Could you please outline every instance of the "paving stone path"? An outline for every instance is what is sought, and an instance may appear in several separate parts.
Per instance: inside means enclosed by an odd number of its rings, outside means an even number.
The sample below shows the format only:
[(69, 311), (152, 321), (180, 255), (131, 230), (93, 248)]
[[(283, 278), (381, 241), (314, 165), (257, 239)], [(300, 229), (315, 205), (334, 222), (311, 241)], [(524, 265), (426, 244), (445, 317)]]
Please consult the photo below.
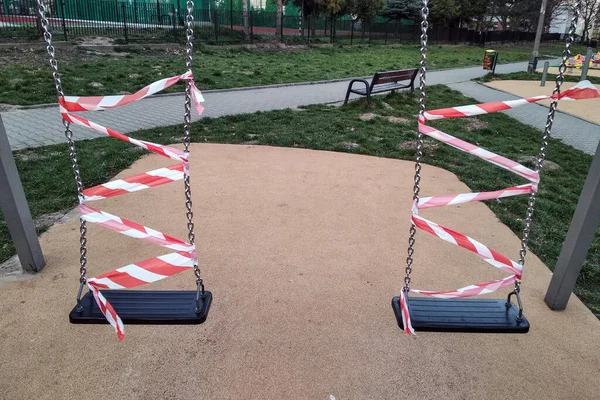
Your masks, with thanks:
[[(297, 107), (302, 105), (332, 103), (343, 100), (349, 79), (335, 82), (321, 82), (231, 90), (204, 91), (206, 102), (205, 117), (215, 117)], [(126, 133), (142, 129), (183, 123), (183, 94), (172, 95), (148, 98), (121, 108), (88, 114), (93, 121), (121, 132)], [(64, 142), (62, 122), (56, 106), (24, 109), (2, 113), (2, 118), (13, 150)], [(427, 79), (428, 84), (444, 84), (480, 101), (515, 98), (509, 95), (470, 81), (486, 73), (481, 67), (462, 68), (428, 72)], [(552, 135), (581, 150), (590, 153), (594, 151), (600, 137), (600, 127), (596, 125), (566, 114), (559, 114), (556, 119), (556, 126)], [(528, 105), (508, 112), (514, 118), (540, 129), (544, 127), (547, 108), (537, 105)], [(526, 70), (527, 62), (498, 65), (497, 73), (506, 73)], [(102, 135), (88, 129), (73, 126), (74, 137), (78, 140), (94, 138)]]

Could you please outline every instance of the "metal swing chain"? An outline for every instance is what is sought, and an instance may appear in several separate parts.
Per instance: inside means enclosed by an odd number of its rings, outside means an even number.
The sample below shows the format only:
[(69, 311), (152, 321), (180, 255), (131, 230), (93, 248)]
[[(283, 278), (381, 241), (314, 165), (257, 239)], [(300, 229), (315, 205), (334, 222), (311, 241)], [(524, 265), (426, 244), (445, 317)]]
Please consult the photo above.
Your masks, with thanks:
[[(46, 17), (46, 8), (44, 4), (44, 0), (37, 0), (38, 12), (40, 17), (41, 25), (43, 29), (43, 34), (46, 45), (47, 52), (50, 58), (50, 63), (58, 97), (64, 98), (64, 93), (62, 88), (62, 84), (55, 55), (55, 49), (52, 43), (52, 35), (49, 29), (49, 23)], [(62, 121), (65, 128), (65, 136), (67, 139), (74, 176), (76, 183), (78, 198), (81, 203), (83, 199), (83, 188), (75, 146), (73, 138), (73, 133), (70, 128), (70, 123), (64, 120)], [(80, 286), (78, 298), (78, 304), (82, 288), (86, 281), (87, 247), (87, 229), (86, 222), (80, 218)]]
[[(423, 6), (421, 10), (422, 19), (421, 26), (420, 68), (419, 75), (419, 118), (423, 118), (425, 111), (426, 89), (427, 53), (427, 45), (428, 37), (427, 33), (428, 27), (428, 17), (429, 13), (428, 0), (423, 0)], [(417, 203), (419, 199), (421, 172), (421, 164), (423, 140), (423, 135), (419, 130), (417, 133), (417, 145), (415, 163), (415, 171), (413, 193), (413, 202)], [(413, 222), (410, 228), (408, 249), (403, 290), (408, 293), (410, 287), (413, 259), (416, 229)]]
[[(574, 40), (574, 36), (577, 22), (580, 12), (581, 1), (578, 1), (575, 6), (574, 15), (572, 18), (568, 35), (566, 42), (565, 48), (562, 54), (562, 60), (559, 69), (559, 73), (556, 79), (556, 86), (553, 92), (553, 96), (559, 94), (564, 80), (564, 74), (566, 70), (566, 63), (570, 56), (570, 47)], [(554, 120), (558, 99), (553, 99), (548, 115), (543, 135), (539, 154), (536, 161), (536, 172), (540, 172), (543, 166), (543, 163), (546, 157), (546, 151)], [(523, 267), (527, 250), (527, 246), (532, 225), (532, 218), (534, 211), (536, 199), (536, 193), (531, 193), (529, 199), (528, 208), (526, 213), (525, 226), (523, 230), (523, 235), (521, 241), (521, 247), (519, 255), (519, 264)], [(514, 293), (518, 295), (520, 291), (521, 280), (516, 279)]]
[[(192, 69), (193, 32), (192, 26), (193, 22), (194, 1), (188, 0), (186, 5), (187, 9), (186, 26), (186, 71), (189, 73)], [(195, 238), (193, 217), (190, 178), (189, 173), (185, 173), (184, 178), (185, 196), (188, 233), (189, 241), (191, 245), (195, 245)], [(189, 154), (191, 115), (191, 81), (186, 79), (185, 96), (184, 129), (184, 142), (185, 152)], [(203, 296), (204, 294), (204, 286), (197, 260), (194, 264), (194, 273), (196, 278), (198, 293), (200, 296), (200, 289)], [(197, 312), (199, 312), (199, 299), (197, 295)]]

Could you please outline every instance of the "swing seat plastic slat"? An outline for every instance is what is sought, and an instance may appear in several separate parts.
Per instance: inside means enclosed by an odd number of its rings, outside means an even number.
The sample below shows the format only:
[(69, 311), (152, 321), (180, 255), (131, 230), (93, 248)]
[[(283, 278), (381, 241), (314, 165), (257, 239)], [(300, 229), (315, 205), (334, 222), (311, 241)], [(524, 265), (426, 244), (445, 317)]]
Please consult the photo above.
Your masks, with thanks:
[[(176, 325), (201, 324), (206, 320), (212, 299), (212, 294), (206, 290), (205, 296), (201, 301), (201, 313), (195, 313), (196, 301), (196, 291), (152, 291), (130, 290), (105, 290), (101, 292), (110, 303), (125, 324), (156, 325)], [(100, 310), (92, 295), (89, 291), (82, 298), (81, 303), (83, 310), (79, 312), (74, 307), (69, 316), (70, 322), (76, 324), (107, 324), (108, 322)]]
[[(518, 309), (512, 302), (507, 308), (505, 299), (447, 299), (412, 297), (408, 301), (412, 324), (415, 331), (460, 332), (497, 333), (527, 333), (529, 329), (529, 323), (524, 316), (521, 321), (517, 321)], [(399, 297), (393, 297), (392, 304), (399, 327), (403, 328), (399, 301)]]

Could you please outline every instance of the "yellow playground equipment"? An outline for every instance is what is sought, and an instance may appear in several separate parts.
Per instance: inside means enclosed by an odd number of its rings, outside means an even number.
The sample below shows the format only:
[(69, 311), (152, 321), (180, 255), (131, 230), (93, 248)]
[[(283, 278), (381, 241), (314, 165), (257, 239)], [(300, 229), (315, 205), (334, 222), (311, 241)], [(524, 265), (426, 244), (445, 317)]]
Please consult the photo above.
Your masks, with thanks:
[[(565, 65), (570, 68), (582, 68), (584, 61), (585, 63), (586, 56), (579, 54), (568, 59)], [(591, 67), (600, 67), (600, 51), (597, 53), (592, 55), (588, 65)]]

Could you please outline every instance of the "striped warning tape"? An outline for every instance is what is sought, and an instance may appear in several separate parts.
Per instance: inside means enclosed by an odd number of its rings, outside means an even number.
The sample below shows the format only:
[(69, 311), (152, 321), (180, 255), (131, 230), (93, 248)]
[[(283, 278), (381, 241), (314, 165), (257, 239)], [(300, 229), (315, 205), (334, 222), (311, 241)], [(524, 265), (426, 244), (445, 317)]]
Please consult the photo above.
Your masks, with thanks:
[(476, 296), (491, 293), (509, 286), (514, 285), (517, 278), (514, 274), (502, 279), (479, 283), (471, 285), (458, 289), (450, 291), (427, 291), (415, 289), (410, 291), (417, 293), (437, 298), (450, 299)]
[[(539, 171), (534, 171), (518, 163), (428, 126), (424, 123), (429, 120), (466, 117), (502, 111), (545, 99), (570, 100), (582, 100), (600, 97), (598, 90), (588, 81), (582, 81), (573, 87), (556, 95), (548, 96), (538, 96), (509, 101), (454, 107), (429, 111), (419, 118), (418, 127), (420, 133), (436, 139), (455, 148), (480, 158), (529, 180), (530, 184), (521, 185), (495, 191), (426, 197), (420, 199), (412, 208), (412, 222), (415, 226), (448, 242), (471, 251), (479, 256), (489, 264), (512, 274), (506, 278), (470, 285), (459, 289), (447, 291), (429, 291), (410, 288), (410, 292), (446, 299), (475, 296), (494, 292), (514, 284), (521, 279), (523, 266), (477, 241), (465, 235), (420, 217), (417, 213), (420, 209), (488, 200), (537, 192), (540, 179)], [(403, 288), (400, 298), (400, 303), (405, 334), (415, 334), (410, 321), (410, 313)]]
[(454, 205), (480, 201), (496, 199), (533, 193), (534, 191), (534, 184), (525, 184), (495, 191), (471, 193), (466, 193), (450, 195), (436, 196), (420, 198), (418, 202), (418, 210), (449, 205)]
[(83, 190), (84, 197), (84, 201), (91, 201), (103, 199), (138, 191), (183, 179), (184, 175), (184, 164), (178, 164), (165, 167), (128, 177), (111, 181), (94, 187)]
[(574, 86), (556, 95), (544, 95), (514, 100), (495, 102), (491, 102), (473, 105), (453, 107), (429, 111), (424, 113), (425, 120), (432, 120), (448, 118), (456, 118), (467, 117), (503, 111), (518, 107), (527, 104), (547, 99), (568, 100), (579, 100), (590, 99), (600, 97), (597, 89), (587, 79), (578, 83)]
[(457, 149), (468, 153), (523, 177), (535, 183), (539, 183), (539, 173), (532, 170), (514, 161), (486, 150), (480, 147), (467, 142), (419, 122), (418, 125), (420, 132), (428, 136), (436, 139)]
[(187, 155), (184, 151), (172, 147), (136, 139), (127, 136), (116, 131), (93, 122), (76, 115), (68, 113), (63, 113), (62, 115), (64, 120), (71, 123), (92, 129), (96, 131), (115, 138), (128, 142), (137, 146), (168, 158), (184, 162), (187, 161)]
[(116, 311), (101, 293), (99, 289), (117, 289), (130, 288), (157, 281), (194, 267), (197, 260), (195, 246), (145, 226), (88, 206), (84, 202), (102, 199), (133, 192), (184, 179), (189, 178), (189, 153), (172, 147), (132, 138), (71, 113), (75, 112), (103, 110), (122, 106), (140, 100), (171, 86), (180, 80), (185, 80), (190, 90), (192, 100), (199, 115), (204, 110), (201, 104), (204, 100), (201, 93), (196, 87), (191, 72), (157, 81), (131, 95), (78, 97), (70, 96), (59, 98), (60, 110), (64, 121), (89, 128), (112, 137), (125, 141), (155, 153), (182, 162), (179, 164), (157, 169), (125, 178), (119, 179), (84, 190), (79, 207), (82, 220), (99, 225), (127, 236), (139, 239), (177, 251), (176, 252), (131, 264), (87, 280), (86, 283), (101, 311), (108, 321), (114, 328), (120, 341), (124, 339), (124, 326)]
[(124, 326), (122, 321), (110, 303), (106, 299), (102, 294), (99, 289), (88, 281), (87, 285), (94, 297), (96, 302), (99, 306), (100, 310), (107, 320), (114, 328), (119, 340), (122, 341), (125, 335)]
[(194, 260), (190, 254), (186, 252), (176, 252), (130, 264), (93, 278), (88, 279), (88, 283), (98, 288), (113, 289), (118, 289), (131, 288), (149, 283), (155, 282), (184, 271), (194, 266)]
[(122, 321), (112, 306), (101, 293), (99, 289), (117, 289), (130, 288), (157, 281), (194, 267), (194, 261), (188, 253), (179, 252), (165, 255), (128, 265), (123, 267), (87, 280), (87, 285), (94, 297), (102, 313), (110, 324), (114, 328), (119, 340), (123, 340), (125, 335), (124, 328)]
[(181, 240), (147, 227), (117, 216), (108, 213), (82, 204), (79, 207), (81, 218), (88, 222), (96, 224), (130, 237), (143, 240), (167, 248), (178, 251), (183, 251), (192, 254), (196, 247)]
[(65, 111), (74, 112), (93, 111), (102, 110), (119, 107), (142, 99), (149, 96), (157, 93), (173, 85), (179, 81), (184, 80), (190, 82), (192, 99), (199, 115), (202, 114), (203, 108), (201, 104), (204, 100), (203, 96), (196, 86), (193, 80), (193, 74), (189, 72), (184, 74), (167, 78), (154, 82), (132, 94), (124, 95), (98, 96), (88, 96), (84, 97), (74, 96), (65, 96), (64, 99), (59, 99), (59, 102)]
[(412, 221), (417, 227), (450, 243), (468, 250), (476, 254), (494, 267), (516, 275), (520, 278), (522, 269), (521, 265), (511, 260), (507, 257), (488, 247), (472, 238), (451, 229), (445, 227), (423, 218), (418, 215), (412, 215)]

